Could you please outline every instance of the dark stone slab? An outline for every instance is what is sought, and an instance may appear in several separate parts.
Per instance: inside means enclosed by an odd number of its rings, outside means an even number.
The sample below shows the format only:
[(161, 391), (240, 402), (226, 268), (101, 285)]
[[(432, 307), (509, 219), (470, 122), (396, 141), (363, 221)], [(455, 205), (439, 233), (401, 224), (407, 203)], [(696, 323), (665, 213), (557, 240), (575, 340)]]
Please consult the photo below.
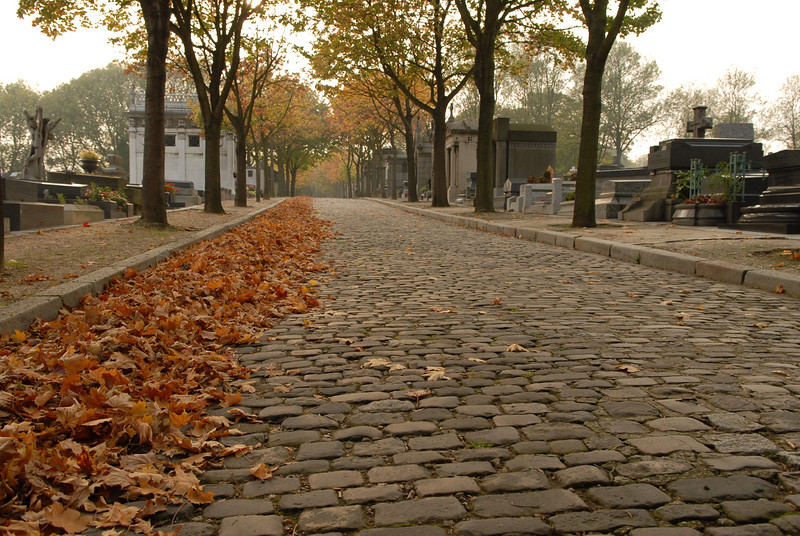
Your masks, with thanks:
[(620, 508), (624, 509), (633, 508), (651, 508), (667, 504), (671, 500), (669, 496), (650, 484), (632, 484), (628, 485), (592, 488), (588, 492), (588, 496), (603, 506), (610, 508)]
[(381, 503), (375, 505), (375, 524), (379, 526), (387, 526), (408, 523), (417, 523), (436, 522), (461, 519), (467, 515), (465, 508), (455, 497), (432, 497), (421, 499), (404, 501), (397, 503)]
[(474, 514), (480, 517), (490, 518), (500, 516), (507, 516), (512, 517), (525, 516), (582, 510), (588, 510), (587, 506), (579, 496), (570, 491), (562, 489), (547, 490), (524, 493), (514, 493), (487, 495), (473, 498), (471, 502)]
[(677, 495), (683, 500), (689, 502), (704, 502), (728, 500), (745, 500), (763, 498), (772, 499), (778, 497), (778, 487), (762, 479), (744, 475), (735, 475), (730, 477), (719, 477), (677, 480), (668, 485), (668, 489)]
[(27, 202), (3, 201), (3, 213), (5, 218), (9, 219), (11, 231), (31, 230), (52, 227), (62, 226), (64, 222), (63, 205), (35, 202)]
[(754, 169), (759, 169), (766, 160), (763, 154), (763, 148), (761, 143), (756, 143), (750, 140), (742, 139), (708, 138), (679, 138), (663, 141), (657, 146), (651, 147), (648, 157), (648, 169), (652, 171), (661, 170), (673, 170), (690, 169), (691, 160), (696, 158), (701, 160), (704, 166), (712, 168), (719, 162), (729, 162), (730, 153), (740, 153), (745, 152), (748, 160)]
[(538, 535), (543, 536), (551, 534), (551, 527), (545, 523), (540, 519), (532, 517), (520, 517), (518, 518), (496, 518), (489, 520), (472, 520), (459, 523), (454, 527), (455, 536), (502, 536), (510, 534), (527, 535)]
[(791, 506), (781, 503), (771, 501), (755, 500), (746, 500), (744, 501), (723, 501), (721, 505), (724, 512), (727, 517), (738, 523), (750, 523), (762, 521), (767, 521), (773, 518), (795, 511)]
[(558, 533), (586, 533), (596, 531), (608, 531), (623, 527), (653, 527), (657, 525), (656, 521), (651, 517), (647, 511), (639, 509), (629, 510), (599, 510), (591, 512), (576, 512), (557, 515), (550, 518), (550, 522)]
[(14, 202), (36, 202), (39, 196), (38, 191), (40, 182), (36, 181), (13, 178), (3, 178), (0, 182), (2, 185), (2, 197), (3, 201)]

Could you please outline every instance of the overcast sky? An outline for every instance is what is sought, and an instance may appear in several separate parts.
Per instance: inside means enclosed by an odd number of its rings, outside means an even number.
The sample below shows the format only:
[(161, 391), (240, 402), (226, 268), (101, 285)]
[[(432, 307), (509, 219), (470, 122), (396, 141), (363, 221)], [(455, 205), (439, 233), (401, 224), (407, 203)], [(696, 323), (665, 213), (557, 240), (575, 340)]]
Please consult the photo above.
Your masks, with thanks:
[[(785, 79), (792, 74), (800, 74), (800, 63), (796, 59), (798, 37), (797, 16), (800, 12), (797, 0), (669, 0), (661, 0), (663, 20), (640, 36), (627, 39), (640, 54), (656, 61), (662, 72), (661, 83), (668, 89), (691, 83), (710, 86), (732, 65), (757, 76), (759, 92), (768, 102), (774, 98)], [(19, 20), (15, 15), (17, 0), (1, 0), (0, 5), (0, 30), (5, 50), (0, 56), (0, 83), (9, 83), (21, 79), (42, 91), (51, 89), (91, 69), (104, 66), (120, 54), (106, 42), (107, 35), (102, 31), (81, 29), (77, 32), (52, 40), (44, 36), (27, 21)]]

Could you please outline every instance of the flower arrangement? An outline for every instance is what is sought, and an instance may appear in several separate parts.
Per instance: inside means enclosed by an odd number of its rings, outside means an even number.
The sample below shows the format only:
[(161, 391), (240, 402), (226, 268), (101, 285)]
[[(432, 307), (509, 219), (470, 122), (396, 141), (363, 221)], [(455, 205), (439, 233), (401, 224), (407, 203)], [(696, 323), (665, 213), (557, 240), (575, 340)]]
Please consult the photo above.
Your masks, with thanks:
[(117, 203), (118, 207), (124, 207), (128, 201), (124, 193), (116, 190), (111, 190), (109, 186), (101, 187), (97, 186), (95, 183), (91, 183), (89, 188), (84, 191), (82, 197), (87, 200), (100, 201), (112, 201)]
[(178, 189), (177, 188), (174, 184), (170, 183), (165, 183), (164, 185), (164, 189), (165, 193), (173, 194), (174, 195), (178, 193)]
[(102, 157), (100, 154), (95, 151), (88, 149), (83, 149), (79, 154), (79, 160), (93, 160), (100, 161)]
[(725, 199), (718, 194), (713, 195), (704, 194), (683, 201), (687, 204), (725, 204)]
[(246, 190), (247, 188), (247, 197), (254, 197), (256, 196), (256, 192), (255, 185), (247, 185)]

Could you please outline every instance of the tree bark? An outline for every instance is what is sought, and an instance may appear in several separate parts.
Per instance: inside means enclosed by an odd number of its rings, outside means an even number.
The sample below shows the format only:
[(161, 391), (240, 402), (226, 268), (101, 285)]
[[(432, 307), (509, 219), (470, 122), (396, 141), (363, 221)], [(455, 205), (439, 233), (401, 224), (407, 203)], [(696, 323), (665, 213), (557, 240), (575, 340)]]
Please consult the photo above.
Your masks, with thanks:
[(572, 224), (576, 227), (596, 227), (595, 206), (596, 174), (601, 114), (601, 95), (603, 75), (608, 56), (622, 25), (630, 0), (620, 0), (616, 15), (609, 25), (607, 13), (608, 0), (596, 0), (593, 4), (588, 0), (579, 0), (589, 33), (586, 49), (586, 69), (583, 88), (583, 113), (576, 182), (576, 196)]
[(254, 153), (255, 171), (255, 189), (256, 203), (261, 201), (262, 184), (261, 179), (261, 154), (257, 142), (254, 141), (254, 145), (253, 149)]
[(448, 100), (439, 100), (433, 114), (434, 127), (433, 144), (433, 151), (432, 188), (433, 192), (432, 207), (448, 207), (446, 176), (446, 118)]
[(5, 233), (4, 212), (2, 191), (4, 180), (1, 176), (0, 178), (0, 274), (5, 273), (5, 254), (4, 249)]
[(164, 227), (168, 225), (164, 189), (165, 167), (165, 114), (164, 110), (167, 78), (166, 60), (169, 43), (170, 0), (139, 0), (147, 32), (148, 45), (146, 67), (145, 120), (142, 191), (142, 206), (141, 219), (143, 223)]
[(390, 128), (390, 146), (392, 150), (392, 156), (391, 163), (392, 167), (391, 172), (390, 186), (391, 192), (390, 198), (396, 201), (397, 197), (397, 172), (396, 174), (397, 153), (394, 130)]
[(406, 109), (406, 113), (401, 115), (403, 124), (406, 147), (407, 172), (408, 194), (408, 202), (418, 202), (417, 189), (416, 159), (415, 156), (415, 140), (413, 120), (409, 99), (406, 97), (405, 101)]
[(235, 145), (235, 149), (237, 161), (237, 167), (235, 185), (235, 193), (234, 206), (239, 207), (247, 207), (247, 179), (246, 175), (247, 161), (247, 136), (245, 131), (240, 132), (242, 133), (237, 132), (237, 140)]
[(494, 212), (494, 168), (493, 129), (494, 113), (496, 104), (495, 93), (495, 42), (497, 38), (497, 29), (489, 26), (489, 17), (487, 13), (487, 27), (479, 34), (476, 49), (474, 80), (479, 94), (479, 106), (477, 151), (477, 179), (475, 203), (475, 212)]
[(601, 115), (601, 99), (602, 69), (599, 73), (596, 68), (590, 70), (587, 65), (583, 89), (583, 110), (576, 183), (576, 194), (572, 225), (580, 227), (596, 227), (595, 208), (596, 173), (599, 142), (599, 131)]
[(219, 151), (221, 137), (220, 122), (213, 122), (210, 124), (205, 124), (205, 139), (206, 145), (205, 168), (205, 198), (204, 211), (208, 213), (225, 214), (222, 205), (220, 175), (220, 149)]

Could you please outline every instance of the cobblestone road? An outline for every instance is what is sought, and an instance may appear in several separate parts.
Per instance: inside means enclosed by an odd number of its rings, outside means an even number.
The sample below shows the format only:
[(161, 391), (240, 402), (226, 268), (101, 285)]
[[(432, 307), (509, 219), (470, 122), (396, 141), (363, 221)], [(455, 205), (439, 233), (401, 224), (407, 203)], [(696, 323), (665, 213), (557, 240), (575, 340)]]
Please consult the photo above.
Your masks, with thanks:
[[(471, 536), (521, 534), (628, 534), (635, 536), (800, 534), (800, 476), (800, 398), (798, 313), (797, 300), (540, 244), (454, 227), (365, 201), (317, 200), (321, 217), (334, 220), (340, 236), (326, 245), (325, 257), (334, 260), (340, 277), (320, 285), (325, 309), (285, 319), (267, 335), (275, 339), (241, 351), (243, 363), (256, 369), (257, 391), (239, 406), (263, 421), (238, 427), (247, 435), (228, 439), (255, 445), (254, 453), (203, 475), (218, 501), (197, 512), (181, 534), (260, 535), (356, 534), (360, 536)], [(259, 461), (276, 468), (271, 479), (257, 480), (249, 471)]]

